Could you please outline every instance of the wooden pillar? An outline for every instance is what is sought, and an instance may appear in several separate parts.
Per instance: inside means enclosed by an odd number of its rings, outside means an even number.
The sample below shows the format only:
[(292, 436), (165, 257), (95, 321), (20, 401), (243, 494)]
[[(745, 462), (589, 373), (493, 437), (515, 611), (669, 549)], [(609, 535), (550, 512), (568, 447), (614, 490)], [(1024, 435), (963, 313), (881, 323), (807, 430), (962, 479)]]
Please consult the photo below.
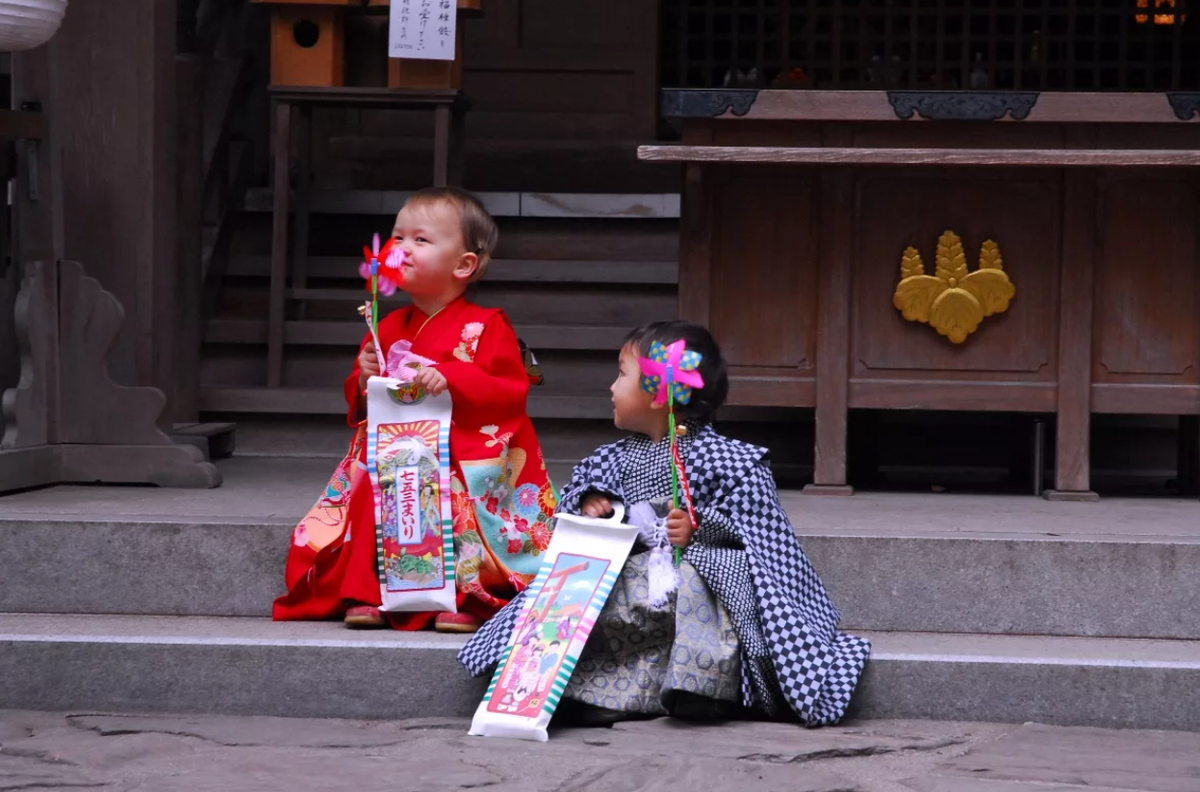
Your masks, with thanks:
[(202, 338), (201, 308), (203, 292), (202, 230), (204, 215), (204, 143), (205, 75), (202, 55), (178, 55), (176, 81), (179, 97), (177, 104), (177, 124), (178, 166), (176, 192), (178, 205), (176, 259), (178, 268), (177, 295), (179, 310), (176, 342), (173, 391), (168, 394), (168, 404), (176, 421), (191, 422), (198, 420), (199, 373)]
[[(690, 163), (684, 166), (681, 206), (678, 300), (678, 318), (706, 325), (710, 324), (710, 294), (712, 286), (713, 230), (717, 223), (714, 204), (715, 188), (715, 166)], [(711, 123), (688, 122), (683, 129), (683, 143), (690, 145), (711, 145), (715, 136)]]
[[(1098, 200), (1097, 173), (1091, 170), (1070, 170), (1064, 174), (1062, 259), (1061, 263), (1055, 488), (1044, 493), (1047, 500), (1095, 501), (1098, 497), (1090, 488), (1090, 440), (1094, 283), (1096, 252)], [(1089, 137), (1077, 136), (1073, 142), (1077, 148), (1089, 148)]]
[[(849, 352), (850, 278), (854, 226), (853, 171), (847, 167), (827, 167), (821, 170), (821, 209), (823, 234), (819, 256), (818, 289), (814, 481), (803, 490), (810, 494), (835, 495), (852, 495), (854, 490), (847, 484), (847, 447)], [(842, 130), (829, 129), (822, 144), (829, 146), (849, 145), (849, 135)]]
[[(37, 304), (54, 307), (58, 301), (58, 262), (63, 256), (62, 197), (56, 189), (56, 172), (62, 165), (55, 142), (61, 129), (59, 112), (62, 75), (55, 63), (61, 46), (56, 39), (48, 44), (29, 51), (14, 54), (12, 58), (13, 105), (16, 109), (37, 110), (46, 118), (42, 141), (17, 141), (15, 153), (20, 163), (14, 185), (13, 258), (18, 279), (32, 275), (35, 262), (41, 262), (42, 277), (36, 281), (39, 293), (30, 297), (31, 310), (36, 313)], [(31, 356), (31, 391), (26, 404), (15, 403), (15, 417), (24, 419), (18, 427), (15, 423), (4, 426), (3, 446), (25, 448), (56, 443), (59, 438), (59, 375), (58, 358), (59, 334), (56, 316), (50, 320), (29, 322), (30, 346), (44, 354)], [(38, 473), (29, 484), (41, 484), (54, 479), (53, 475)], [(19, 402), (21, 394), (11, 397)]]
[[(20, 264), (15, 260), (6, 268), (4, 264), (0, 264), (0, 393), (17, 385), (20, 371), (14, 316), (15, 302), (20, 286)], [(0, 426), (0, 435), (4, 427)], [(8, 242), (0, 238), (0, 242)]]
[[(154, 386), (169, 395), (173, 392), (177, 321), (176, 152), (177, 123), (175, 88), (176, 3), (153, 0), (109, 0), (103, 3), (73, 3), (55, 40), (60, 78), (57, 125), (62, 134), (63, 191), (66, 258), (87, 262), (88, 272), (120, 301), (126, 318), (107, 359), (112, 378), (121, 384)], [(163, 411), (162, 424), (171, 424), (170, 407)]]
[(290, 188), (289, 169), (293, 107), (287, 101), (275, 100), (274, 107), (275, 118), (273, 183), (274, 187), (272, 246), (269, 290), (267, 384), (271, 387), (282, 386), (285, 312), (286, 305), (285, 296), (288, 265), (288, 227), (290, 207)]

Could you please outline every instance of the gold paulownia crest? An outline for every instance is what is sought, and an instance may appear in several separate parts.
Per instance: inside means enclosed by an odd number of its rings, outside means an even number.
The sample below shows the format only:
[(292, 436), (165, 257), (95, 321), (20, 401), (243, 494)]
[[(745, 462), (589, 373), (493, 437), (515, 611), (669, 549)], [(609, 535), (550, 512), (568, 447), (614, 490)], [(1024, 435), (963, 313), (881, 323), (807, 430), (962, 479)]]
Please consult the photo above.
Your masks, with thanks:
[(985, 317), (1004, 312), (1015, 295), (1015, 287), (1002, 267), (1002, 258), (997, 242), (985, 240), (980, 251), (979, 269), (969, 273), (961, 238), (948, 229), (939, 238), (936, 257), (936, 276), (927, 275), (918, 249), (909, 246), (904, 252), (901, 263), (901, 279), (895, 291), (893, 302), (906, 320), (928, 323), (955, 344), (960, 344), (976, 329)]

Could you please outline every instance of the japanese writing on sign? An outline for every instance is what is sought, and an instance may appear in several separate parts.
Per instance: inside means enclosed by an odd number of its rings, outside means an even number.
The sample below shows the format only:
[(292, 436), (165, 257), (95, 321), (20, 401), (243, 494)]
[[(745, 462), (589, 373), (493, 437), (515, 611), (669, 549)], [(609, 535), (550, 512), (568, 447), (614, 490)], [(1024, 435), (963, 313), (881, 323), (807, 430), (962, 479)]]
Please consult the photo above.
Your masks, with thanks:
[(422, 541), (419, 469), (413, 466), (398, 469), (396, 479), (397, 501), (398, 545), (415, 545)]
[(457, 0), (392, 0), (390, 10), (389, 39), (389, 57), (396, 58), (443, 60), (453, 60), (455, 56), (456, 40)]

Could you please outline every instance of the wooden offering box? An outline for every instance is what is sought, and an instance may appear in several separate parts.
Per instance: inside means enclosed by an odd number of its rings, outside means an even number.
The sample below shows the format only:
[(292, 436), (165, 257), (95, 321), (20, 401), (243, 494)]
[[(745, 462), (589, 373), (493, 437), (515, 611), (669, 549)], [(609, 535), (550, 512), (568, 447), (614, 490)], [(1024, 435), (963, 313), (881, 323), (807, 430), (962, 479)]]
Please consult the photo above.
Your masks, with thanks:
[(816, 425), (814, 492), (847, 493), (846, 423), (850, 409), (985, 410), (1056, 414), (1055, 487), (1047, 497), (1090, 499), (1089, 432), (1092, 413), (1200, 415), (1200, 175), (1200, 93), (1103, 93), (684, 89), (663, 91), (663, 114), (682, 124), (683, 145), (641, 147), (640, 159), (684, 164), (680, 275), (681, 315), (710, 325), (729, 356), (734, 404), (815, 407)]
[(343, 86), (344, 81), (345, 53), (344, 12), (345, 7), (361, 7), (361, 0), (251, 0), (260, 3), (268, 3), (274, 6), (271, 41), (271, 81), (272, 85), (327, 87)]

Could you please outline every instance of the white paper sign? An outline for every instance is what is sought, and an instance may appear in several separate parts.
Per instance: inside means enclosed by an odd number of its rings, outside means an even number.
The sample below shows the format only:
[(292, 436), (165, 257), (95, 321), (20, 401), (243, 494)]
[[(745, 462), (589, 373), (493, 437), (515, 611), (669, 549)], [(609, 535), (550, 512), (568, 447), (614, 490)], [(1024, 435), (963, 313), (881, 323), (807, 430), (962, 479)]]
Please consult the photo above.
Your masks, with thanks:
[(389, 32), (389, 57), (416, 59), (451, 60), (455, 59), (457, 10), (456, 0), (391, 0)]

